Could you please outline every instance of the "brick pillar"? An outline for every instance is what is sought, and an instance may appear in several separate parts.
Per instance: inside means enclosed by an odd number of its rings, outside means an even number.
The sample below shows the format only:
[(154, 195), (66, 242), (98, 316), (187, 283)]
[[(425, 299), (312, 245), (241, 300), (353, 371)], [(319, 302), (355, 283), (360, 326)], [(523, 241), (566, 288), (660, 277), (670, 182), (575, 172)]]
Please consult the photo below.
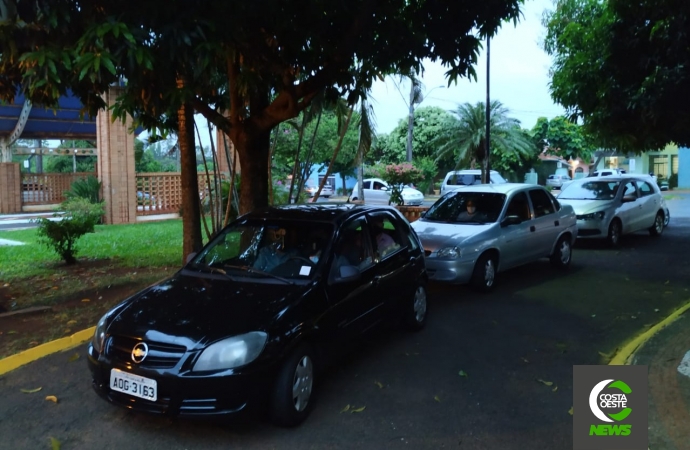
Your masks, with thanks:
[[(97, 146), (98, 150), (97, 169), (99, 180), (102, 184), (103, 196), (105, 203), (105, 224), (135, 223), (136, 215), (137, 207), (134, 144), (134, 136), (127, 131), (132, 121), (129, 117), (124, 124), (121, 120), (112, 121), (112, 114), (110, 110), (103, 110), (98, 113), (97, 120)], [(104, 96), (108, 106), (112, 105), (121, 91), (120, 87), (110, 87), (108, 92)]]
[(22, 190), (21, 187), (21, 176), (19, 163), (13, 163), (7, 162), (5, 163), (0, 163), (0, 214), (10, 214), (22, 212), (21, 201)]

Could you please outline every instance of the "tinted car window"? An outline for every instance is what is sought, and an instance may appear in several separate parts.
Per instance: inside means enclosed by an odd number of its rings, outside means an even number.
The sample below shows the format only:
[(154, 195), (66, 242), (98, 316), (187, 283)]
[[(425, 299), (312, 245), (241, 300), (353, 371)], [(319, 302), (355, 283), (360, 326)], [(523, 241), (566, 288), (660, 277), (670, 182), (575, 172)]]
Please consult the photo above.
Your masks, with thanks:
[(628, 181), (623, 187), (624, 191), (622, 196), (630, 196), (637, 197), (637, 191), (635, 185), (632, 181)]
[(482, 193), (461, 191), (457, 191), (449, 195), (443, 197), (433, 204), (424, 216), (424, 220), (455, 223), (459, 222), (458, 218), (462, 212), (467, 211), (467, 203), (471, 200), (475, 205), (477, 212), (483, 213), (483, 222), (496, 222), (503, 208), (506, 196), (504, 194), (490, 193)]
[(380, 258), (384, 258), (388, 255), (393, 253), (405, 245), (403, 241), (397, 225), (387, 213), (371, 214), (371, 221), (372, 235), (374, 243), (374, 249)]
[(589, 181), (584, 183), (571, 184), (564, 188), (560, 195), (558, 197), (559, 199), (578, 200), (610, 200), (614, 198), (621, 182), (615, 181)]
[(651, 195), (655, 192), (654, 191), (652, 187), (649, 183), (642, 181), (638, 181), (637, 183), (639, 188), (640, 196), (646, 196)]
[(334, 248), (334, 260), (332, 274), (336, 277), (341, 266), (348, 265), (356, 266), (360, 270), (364, 270), (373, 265), (372, 248), (367, 226), (364, 217), (359, 217), (344, 224)]
[(225, 229), (198, 255), (189, 264), (190, 269), (205, 270), (219, 268), (223, 273), (256, 279), (266, 279), (266, 273), (297, 280), (306, 280), (311, 278), (320, 270), (328, 253), (334, 230), (332, 225), (328, 223), (305, 221), (275, 220), (250, 220), (237, 223)]
[(531, 220), (531, 215), (527, 195), (523, 192), (519, 192), (511, 199), (507, 209), (506, 216), (517, 216), (523, 221)]
[(534, 211), (535, 217), (541, 217), (555, 212), (555, 209), (546, 191), (539, 189), (533, 189), (529, 191), (529, 195), (531, 200)]

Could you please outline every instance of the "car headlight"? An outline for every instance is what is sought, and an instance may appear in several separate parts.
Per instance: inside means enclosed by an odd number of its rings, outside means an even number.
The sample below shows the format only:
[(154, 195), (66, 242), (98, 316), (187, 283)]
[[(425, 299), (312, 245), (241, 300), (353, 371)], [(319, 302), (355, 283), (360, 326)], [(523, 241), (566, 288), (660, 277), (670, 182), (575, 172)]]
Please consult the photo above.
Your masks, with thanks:
[(456, 247), (447, 247), (440, 249), (437, 253), (437, 257), (442, 258), (446, 258), (455, 259), (461, 257), (461, 250)]
[(600, 211), (596, 212), (582, 215), (577, 215), (577, 219), (582, 220), (602, 220), (605, 216), (605, 211)]
[(104, 342), (106, 329), (106, 323), (108, 315), (109, 314), (105, 314), (99, 321), (97, 324), (94, 335), (92, 338), (92, 346), (96, 352), (101, 353), (103, 349)]
[(225, 339), (211, 345), (204, 350), (195, 364), (193, 370), (194, 372), (232, 369), (249, 363), (256, 359), (262, 351), (267, 340), (267, 333), (257, 331)]

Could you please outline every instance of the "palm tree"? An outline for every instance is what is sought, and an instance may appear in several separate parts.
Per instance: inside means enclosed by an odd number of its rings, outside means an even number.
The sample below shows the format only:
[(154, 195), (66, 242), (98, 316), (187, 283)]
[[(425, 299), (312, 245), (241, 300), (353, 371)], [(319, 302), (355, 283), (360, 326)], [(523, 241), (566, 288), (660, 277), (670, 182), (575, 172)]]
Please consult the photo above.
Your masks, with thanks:
[[(484, 160), (485, 156), (486, 122), (486, 108), (484, 102), (479, 102), (474, 105), (467, 103), (458, 106), (456, 110), (451, 112), (453, 116), (434, 141), (438, 146), (436, 157), (437, 161), (447, 155), (454, 155), (457, 161), (456, 168), (468, 164), (473, 165)], [(495, 100), (490, 103), (490, 118), (491, 154), (496, 150), (503, 152), (517, 152), (525, 156), (531, 155), (534, 150), (534, 145), (522, 131), (519, 120), (507, 116), (509, 112), (499, 101)], [(481, 164), (482, 180), (488, 180), (488, 174), (483, 173), (487, 164)]]

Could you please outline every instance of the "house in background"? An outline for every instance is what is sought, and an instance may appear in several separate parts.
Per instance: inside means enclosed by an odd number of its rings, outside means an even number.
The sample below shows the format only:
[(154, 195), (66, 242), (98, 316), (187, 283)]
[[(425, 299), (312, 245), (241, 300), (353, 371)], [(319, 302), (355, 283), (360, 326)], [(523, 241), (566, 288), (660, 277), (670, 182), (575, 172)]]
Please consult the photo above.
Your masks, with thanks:
[(680, 148), (674, 144), (670, 144), (660, 151), (650, 151), (637, 155), (629, 155), (621, 154), (615, 151), (601, 151), (595, 152), (595, 161), (593, 170), (598, 170), (610, 168), (625, 169), (627, 173), (638, 174), (654, 174), (661, 180), (667, 180), (673, 174), (678, 174), (678, 188), (690, 188), (690, 148)]

